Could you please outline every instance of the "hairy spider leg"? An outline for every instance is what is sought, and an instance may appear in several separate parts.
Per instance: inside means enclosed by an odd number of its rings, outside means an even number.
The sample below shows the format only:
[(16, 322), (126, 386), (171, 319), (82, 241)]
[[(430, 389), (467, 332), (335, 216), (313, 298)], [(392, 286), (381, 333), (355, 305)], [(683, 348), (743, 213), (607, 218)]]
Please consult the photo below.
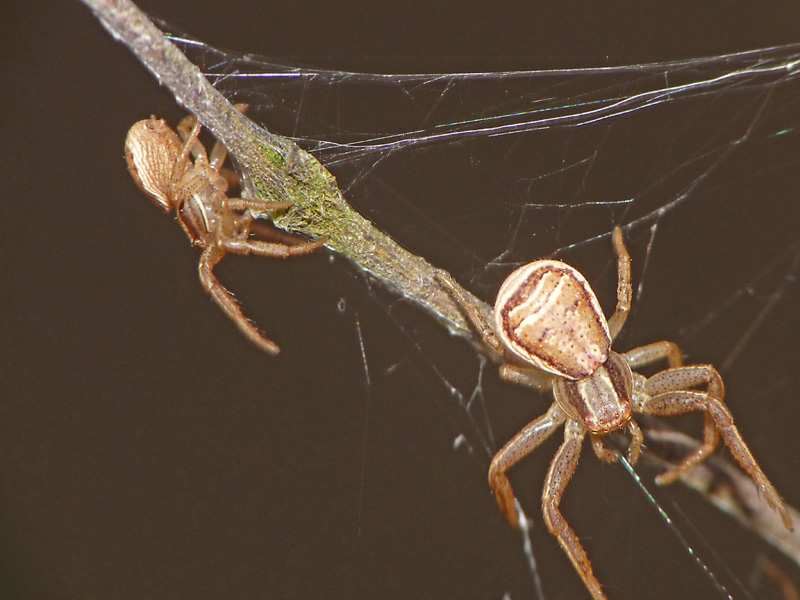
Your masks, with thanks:
[(514, 494), (506, 472), (535, 449), (548, 438), (565, 422), (567, 416), (557, 403), (553, 403), (546, 413), (531, 422), (512, 438), (492, 459), (488, 476), (489, 483), (494, 492), (501, 510), (511, 524), (518, 528), (519, 524), (514, 501)]
[(568, 420), (565, 427), (565, 439), (552, 461), (546, 477), (542, 499), (542, 506), (545, 523), (551, 533), (555, 536), (584, 582), (594, 600), (607, 600), (600, 584), (593, 572), (589, 558), (574, 531), (569, 525), (559, 509), (560, 501), (577, 465), (586, 428), (576, 421)]
[[(708, 457), (718, 444), (719, 434), (744, 470), (749, 473), (771, 507), (779, 512), (786, 529), (793, 530), (791, 518), (779, 494), (761, 469), (734, 423), (732, 415), (723, 402), (724, 393), (721, 378), (715, 368), (709, 365), (694, 365), (685, 367), (667, 369), (646, 380), (644, 384), (646, 396), (637, 401), (639, 412), (655, 415), (677, 415), (695, 411), (703, 411), (705, 415), (704, 440), (700, 447), (680, 464), (659, 476), (656, 481), (660, 484), (671, 483)], [(705, 392), (685, 390), (694, 386), (707, 384), (708, 388)]]
[(618, 259), (617, 272), (618, 270), (617, 304), (615, 312), (608, 320), (609, 333), (612, 341), (616, 338), (618, 334), (624, 325), (631, 308), (632, 287), (631, 284), (631, 260), (623, 239), (620, 227), (615, 227), (612, 234), (613, 243)]

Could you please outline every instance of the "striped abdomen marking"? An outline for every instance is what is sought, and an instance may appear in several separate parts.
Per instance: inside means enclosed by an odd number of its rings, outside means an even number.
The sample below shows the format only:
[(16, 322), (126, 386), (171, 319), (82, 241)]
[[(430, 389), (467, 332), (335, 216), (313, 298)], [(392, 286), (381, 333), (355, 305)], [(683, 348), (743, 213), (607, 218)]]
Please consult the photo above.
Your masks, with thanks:
[(607, 323), (595, 294), (584, 277), (575, 269), (559, 261), (545, 260), (528, 264), (518, 269), (509, 276), (499, 291), (495, 308), (496, 328), (507, 347), (520, 358), (543, 370), (572, 379), (580, 379), (590, 375), (608, 359), (611, 342)]

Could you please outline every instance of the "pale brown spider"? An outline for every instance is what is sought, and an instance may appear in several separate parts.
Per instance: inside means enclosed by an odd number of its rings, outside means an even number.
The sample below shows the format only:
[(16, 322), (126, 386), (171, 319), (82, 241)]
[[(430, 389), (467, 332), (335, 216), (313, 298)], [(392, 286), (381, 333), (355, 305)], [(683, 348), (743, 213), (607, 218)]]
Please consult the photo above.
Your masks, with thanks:
[[(232, 294), (222, 285), (213, 273), (213, 268), (227, 253), (250, 254), (283, 258), (310, 253), (322, 246), (328, 238), (289, 245), (250, 239), (250, 229), (253, 218), (271, 211), (284, 210), (292, 206), (292, 202), (276, 202), (227, 197), (228, 182), (220, 172), (227, 154), (225, 147), (217, 141), (209, 158), (198, 138), (201, 127), (192, 116), (184, 118), (178, 128), (184, 141), (164, 121), (152, 117), (132, 125), (126, 138), (125, 153), (130, 173), (139, 186), (163, 212), (174, 212), (193, 245), (202, 250), (198, 269), (202, 284), (214, 300), (234, 322), (249, 340), (271, 355), (279, 353), (279, 347), (264, 336), (242, 313)], [(194, 164), (190, 160), (190, 154), (194, 156)]]
[[(556, 537), (595, 600), (606, 599), (580, 541), (559, 510), (559, 503), (578, 462), (584, 436), (588, 433), (597, 457), (610, 463), (619, 459), (619, 452), (605, 448), (601, 436), (626, 428), (632, 437), (628, 450), (629, 463), (636, 463), (644, 437), (632, 417), (632, 411), (653, 415), (675, 415), (698, 410), (705, 413), (704, 440), (701, 446), (678, 465), (655, 478), (658, 484), (672, 483), (710, 455), (715, 448), (720, 434), (738, 462), (751, 475), (769, 504), (779, 512), (787, 529), (792, 529), (791, 519), (778, 493), (761, 470), (733, 422), (733, 418), (723, 402), (724, 391), (720, 375), (712, 365), (683, 366), (679, 347), (670, 341), (657, 342), (620, 354), (611, 351), (611, 344), (625, 322), (631, 305), (630, 259), (619, 228), (614, 229), (613, 241), (618, 260), (617, 308), (607, 322), (593, 290), (579, 271), (560, 261), (538, 260), (514, 271), (501, 286), (494, 309), (494, 330), (450, 275), (440, 270), (437, 275), (471, 320), (487, 345), (506, 359), (499, 372), (503, 380), (537, 389), (552, 390), (556, 400), (545, 414), (527, 425), (494, 456), (489, 469), (489, 481), (502, 511), (511, 523), (518, 526), (514, 495), (506, 472), (564, 424), (566, 437), (552, 461), (544, 485), (542, 504), (544, 519), (549, 531)], [(670, 367), (648, 378), (630, 370), (666, 359)]]

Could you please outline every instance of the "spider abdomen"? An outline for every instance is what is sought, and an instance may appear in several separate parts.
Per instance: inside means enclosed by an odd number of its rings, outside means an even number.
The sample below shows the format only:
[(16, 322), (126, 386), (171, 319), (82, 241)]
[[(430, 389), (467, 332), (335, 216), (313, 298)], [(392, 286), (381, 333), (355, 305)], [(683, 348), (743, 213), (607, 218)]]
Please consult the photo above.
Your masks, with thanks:
[(508, 349), (523, 360), (545, 371), (575, 380), (584, 378), (595, 372), (608, 358), (611, 342), (608, 326), (597, 298), (586, 280), (576, 269), (560, 261), (543, 260), (531, 263), (516, 270), (508, 277), (499, 291), (495, 308), (496, 329)]

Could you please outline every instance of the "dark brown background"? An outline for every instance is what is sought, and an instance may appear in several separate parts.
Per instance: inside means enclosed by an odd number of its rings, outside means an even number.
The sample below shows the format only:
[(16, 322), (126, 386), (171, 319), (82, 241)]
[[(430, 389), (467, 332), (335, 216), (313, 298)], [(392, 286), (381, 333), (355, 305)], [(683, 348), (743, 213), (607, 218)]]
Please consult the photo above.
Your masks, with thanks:
[[(0, 321), (0, 598), (471, 598), (535, 598), (518, 539), (500, 518), (485, 482), (484, 460), (451, 450), (457, 433), (445, 391), (404, 336), (425, 336), (448, 344), (425, 317), (390, 312), (347, 267), (320, 255), (291, 263), (235, 258), (226, 261), (219, 274), (284, 352), (273, 361), (255, 351), (208, 300), (197, 283), (195, 255), (175, 223), (159, 214), (136, 190), (125, 169), (121, 148), (128, 126), (153, 112), (175, 121), (182, 112), (126, 50), (113, 41), (78, 1), (7, 4), (0, 27), (3, 120)], [(382, 8), (371, 2), (266, 3), (235, 1), (142, 3), (168, 22), (213, 46), (253, 52), (301, 64), (367, 71), (428, 72), (612, 64), (703, 56), (797, 41), (800, 9), (790, 2), (529, 3), (394, 2)], [(768, 262), (777, 265), (778, 279), (754, 291), (767, 297), (790, 267), (778, 258), (798, 236), (797, 166), (770, 170), (772, 157), (762, 155), (739, 167), (757, 174), (748, 183), (691, 204), (662, 222), (658, 242), (671, 250), (654, 254), (647, 281), (650, 303), (632, 320), (629, 346), (666, 336), (688, 343), (690, 359), (719, 362), (764, 306), (764, 296), (740, 313), (721, 309)], [(601, 467), (588, 453), (568, 494), (564, 510), (586, 543), (610, 598), (721, 598), (620, 468)], [(791, 504), (800, 505), (797, 343), (800, 321), (797, 285), (794, 281), (726, 380), (732, 410), (761, 462)], [(700, 533), (698, 551), (736, 598), (747, 598), (734, 579), (749, 587), (760, 555), (773, 555), (759, 541), (679, 488), (658, 493), (668, 512), (685, 513)], [(537, 497), (553, 444), (548, 444), (514, 479), (529, 514), (536, 519), (533, 546), (547, 599), (586, 597), (581, 583), (538, 518)], [(500, 441), (545, 408), (545, 400), (518, 400), (506, 421), (502, 387), (487, 373), (486, 396)], [(469, 349), (453, 342), (433, 363), (468, 393), (478, 365)], [(408, 228), (403, 236), (362, 196), (359, 207), (413, 250), (448, 265), (441, 243)], [(682, 331), (714, 311), (722, 311), (711, 334), (682, 340)], [(373, 386), (365, 388), (355, 323), (358, 318), (373, 368)], [(644, 258), (647, 235), (642, 230), (631, 245), (635, 260)], [(755, 582), (751, 597), (778, 598), (774, 588)], [(442, 172), (436, 189), (448, 189), (448, 173)], [(606, 242), (584, 252), (605, 256)], [(796, 582), (798, 569), (778, 558)], [(460, 244), (481, 244), (464, 232)]]

